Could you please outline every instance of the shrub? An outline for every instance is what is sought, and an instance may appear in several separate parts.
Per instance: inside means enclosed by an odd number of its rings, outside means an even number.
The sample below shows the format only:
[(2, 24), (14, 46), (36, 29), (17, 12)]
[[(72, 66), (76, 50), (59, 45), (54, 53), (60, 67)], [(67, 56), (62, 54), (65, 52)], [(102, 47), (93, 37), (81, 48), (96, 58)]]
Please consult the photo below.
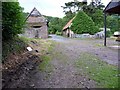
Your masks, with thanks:
[(62, 35), (62, 33), (57, 31), (56, 34), (58, 35)]
[(3, 2), (2, 5), (2, 34), (3, 40), (8, 40), (14, 38), (14, 36), (16, 36), (18, 34), (22, 33), (22, 29), (24, 22), (24, 15), (22, 11), (22, 9), (19, 5), (19, 2)]

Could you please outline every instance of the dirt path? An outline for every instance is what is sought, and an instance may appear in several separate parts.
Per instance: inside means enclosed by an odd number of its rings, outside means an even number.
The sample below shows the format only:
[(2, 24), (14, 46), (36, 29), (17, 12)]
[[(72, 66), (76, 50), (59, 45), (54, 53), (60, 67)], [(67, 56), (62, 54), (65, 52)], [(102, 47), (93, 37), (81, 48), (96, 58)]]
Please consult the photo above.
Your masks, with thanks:
[[(38, 65), (38, 64), (33, 65), (37, 67), (33, 69), (35, 70), (29, 71), (29, 72), (24, 78), (24, 80), (20, 82), (20, 83), (16, 85), (14, 84), (15, 87), (26, 88), (24, 87), (37, 88), (88, 88), (86, 89), (92, 88), (96, 88), (98, 87), (98, 83), (91, 79), (88, 75), (83, 73), (85, 71), (81, 71), (81, 69), (77, 68), (75, 64), (83, 53), (88, 53), (92, 54), (102, 60), (108, 63), (116, 66), (118, 63), (118, 50), (114, 50), (107, 47), (103, 47), (102, 45), (103, 41), (101, 40), (85, 40), (69, 39), (57, 36), (53, 36), (53, 39), (48, 39), (56, 42), (52, 50), (48, 51), (46, 56), (48, 57), (50, 57), (45, 60), (49, 59), (47, 63), (44, 67), (43, 66), (41, 71), (40, 66), (41, 68), (42, 64)], [(110, 44), (118, 44), (112, 40), (113, 41), (109, 41)]]
[(73, 51), (71, 52), (72, 56), (73, 57), (77, 55), (79, 55), (80, 52), (87, 52), (93, 54), (97, 56), (102, 60), (108, 63), (108, 64), (117, 65), (118, 65), (118, 51), (120, 50), (111, 48), (111, 46), (118, 45), (120, 45), (120, 43), (119, 43), (114, 40), (112, 40), (108, 39), (107, 42), (107, 47), (105, 47), (103, 46), (103, 42), (102, 38), (100, 41), (100, 39), (96, 40), (88, 39), (82, 39), (84, 40), (80, 39), (82, 40), (78, 39), (79, 40), (75, 39), (69, 39), (58, 36), (58, 37), (53, 35), (53, 39), (51, 39), (57, 42), (59, 42), (64, 45), (63, 46), (62, 48), (66, 49), (67, 52), (65, 53), (71, 54), (67, 51)]
[[(34, 77), (31, 82), (33, 83), (34, 88), (97, 88), (97, 82), (96, 82), (91, 79), (77, 68), (76, 68), (75, 64), (82, 53), (90, 52), (89, 53), (93, 54), (98, 57), (102, 60), (105, 61), (110, 64), (117, 65), (118, 57), (118, 52), (117, 50), (113, 50), (108, 48), (104, 48), (103, 46), (99, 46), (100, 42), (101, 44), (102, 42), (98, 40), (99, 41), (92, 41), (92, 43), (88, 40), (89, 41), (83, 40), (76, 40), (57, 37), (55, 36), (53, 40), (57, 43), (52, 51), (53, 52), (50, 52), (48, 56), (50, 56), (50, 60), (49, 65), (46, 66), (44, 71), (38, 71), (33, 77)], [(38, 69), (39, 70), (39, 66)]]
[[(45, 71), (39, 71), (33, 76), (31, 77), (34, 77), (31, 82), (32, 82), (35, 88), (91, 88), (96, 86), (96, 82), (95, 82), (88, 77), (83, 75), (82, 73), (80, 74), (75, 66), (75, 64), (74, 64), (77, 59), (77, 57), (74, 53), (74, 56), (70, 55), (72, 54), (72, 49), (71, 51), (68, 47), (67, 49), (67, 44), (61, 43), (57, 43), (52, 53), (49, 54), (49, 56), (50, 56), (52, 60), (51, 59), (49, 63), (50, 65), (50, 66), (48, 65), (45, 69)], [(69, 55), (68, 53), (69, 51)], [(38, 68), (39, 70), (39, 67)]]

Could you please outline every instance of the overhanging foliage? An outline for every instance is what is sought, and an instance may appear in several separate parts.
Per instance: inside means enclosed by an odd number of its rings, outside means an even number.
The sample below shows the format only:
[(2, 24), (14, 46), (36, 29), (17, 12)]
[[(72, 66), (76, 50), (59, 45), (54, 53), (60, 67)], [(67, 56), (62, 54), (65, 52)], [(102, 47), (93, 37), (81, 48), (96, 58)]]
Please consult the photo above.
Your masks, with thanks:
[(2, 5), (2, 17), (3, 15), (2, 20), (2, 34), (3, 40), (7, 40), (12, 38), (16, 35), (22, 33), (22, 28), (24, 24), (24, 16), (22, 10), (22, 8), (20, 7), (18, 2), (3, 2)]

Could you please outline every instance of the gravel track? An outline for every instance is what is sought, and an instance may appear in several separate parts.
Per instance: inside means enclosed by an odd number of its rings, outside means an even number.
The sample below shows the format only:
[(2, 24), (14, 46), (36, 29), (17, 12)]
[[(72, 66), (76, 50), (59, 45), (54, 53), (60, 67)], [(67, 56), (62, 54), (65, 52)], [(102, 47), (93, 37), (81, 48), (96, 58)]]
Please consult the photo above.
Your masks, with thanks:
[[(94, 81), (89, 78), (89, 76), (83, 74), (75, 65), (75, 63), (78, 59), (82, 53), (90, 53), (100, 58), (100, 60), (102, 60), (108, 63), (108, 64), (117, 65), (118, 65), (118, 50), (109, 48), (110, 45), (117, 44), (114, 40), (108, 40), (108, 47), (106, 47), (102, 46), (103, 42), (103, 40), (88, 40), (90, 39), (84, 40), (84, 39), (82, 40), (66, 38), (54, 35), (52, 35), (52, 38), (47, 40), (51, 40), (57, 42), (55, 45), (55, 46), (51, 52), (47, 52), (49, 53), (47, 55), (51, 57), (51, 59), (49, 63), (50, 66), (46, 66), (45, 70), (40, 72), (38, 64), (34, 64), (34, 70), (30, 71), (29, 70), (29, 75), (25, 76), (24, 75), (24, 80), (19, 82), (19, 84), (15, 85), (15, 82), (14, 82), (10, 84), (14, 84), (15, 87), (23, 88), (27, 87), (25, 88), (88, 88), (86, 89), (93, 88), (97, 88), (97, 82)], [(8, 86), (11, 88), (14, 88), (12, 87)], [(24, 86), (23, 84), (24, 82)]]
[[(81, 53), (88, 52), (86, 53), (90, 53), (100, 58), (100, 60), (102, 60), (108, 63), (108, 64), (117, 65), (118, 63), (118, 50), (114, 50), (110, 48), (102, 46), (103, 42), (102, 40), (83, 40), (71, 39), (58, 36), (53, 35), (53, 38), (49, 40), (53, 40), (57, 43), (54, 48), (52, 52), (48, 55), (52, 57), (51, 58), (50, 65), (52, 66), (52, 70), (51, 71), (47, 70), (51, 67), (46, 67), (46, 71), (42, 72), (40, 71), (36, 73), (34, 77), (35, 77), (32, 82), (35, 82), (34, 85), (35, 88), (97, 88), (97, 82), (94, 81), (89, 78), (89, 76), (83, 74), (82, 71), (80, 74), (80, 70), (79, 70), (75, 67), (75, 63), (79, 57)], [(111, 40), (109, 40), (110, 45), (117, 44), (115, 41)]]

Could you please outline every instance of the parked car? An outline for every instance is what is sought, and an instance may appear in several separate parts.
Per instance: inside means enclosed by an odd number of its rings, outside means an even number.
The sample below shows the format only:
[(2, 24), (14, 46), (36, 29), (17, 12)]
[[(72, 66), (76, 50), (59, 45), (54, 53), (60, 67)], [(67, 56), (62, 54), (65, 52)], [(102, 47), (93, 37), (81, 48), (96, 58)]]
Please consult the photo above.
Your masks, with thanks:
[(116, 31), (115, 33), (114, 31), (114, 36), (118, 38), (115, 40), (120, 42), (120, 31)]

